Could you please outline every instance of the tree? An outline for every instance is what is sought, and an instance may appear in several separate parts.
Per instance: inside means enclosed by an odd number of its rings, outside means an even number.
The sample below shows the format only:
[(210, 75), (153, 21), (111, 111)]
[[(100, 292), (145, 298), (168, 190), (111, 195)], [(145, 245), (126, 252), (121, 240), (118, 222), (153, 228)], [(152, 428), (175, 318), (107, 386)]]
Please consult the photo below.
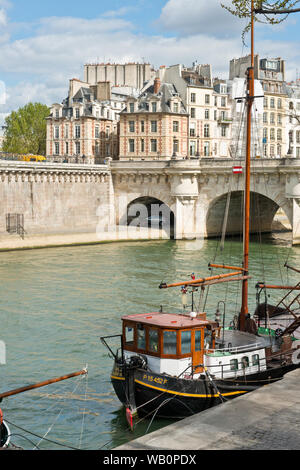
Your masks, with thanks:
[(23, 107), (18, 109), (18, 111), (13, 111), (5, 120), (5, 130), (3, 148), (4, 152), (23, 154), (45, 155), (46, 151), (46, 117), (48, 117), (50, 112), (49, 108), (45, 105), (40, 103), (29, 103)]
[[(254, 12), (263, 16), (255, 15), (254, 20), (261, 23), (276, 24), (283, 22), (290, 13), (300, 11), (300, 9), (292, 9), (300, 0), (279, 0), (275, 1), (253, 0)], [(244, 29), (242, 35), (243, 42), (244, 42), (245, 34), (249, 31), (251, 24), (251, 8), (252, 0), (231, 0), (232, 6), (228, 6), (221, 3), (221, 6), (235, 16), (242, 18), (249, 18), (249, 22)]]

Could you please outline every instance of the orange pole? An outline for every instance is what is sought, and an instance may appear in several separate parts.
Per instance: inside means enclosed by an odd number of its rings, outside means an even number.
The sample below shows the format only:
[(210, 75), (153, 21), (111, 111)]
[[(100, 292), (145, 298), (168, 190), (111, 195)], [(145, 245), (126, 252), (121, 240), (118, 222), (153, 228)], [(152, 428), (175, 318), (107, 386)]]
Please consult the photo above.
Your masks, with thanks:
[(300, 286), (289, 286), (271, 285), (261, 284), (257, 284), (258, 287), (261, 288), (275, 289), (296, 290), (300, 290)]
[(237, 270), (244, 271), (244, 268), (242, 267), (230, 266), (226, 265), (212, 264), (210, 262), (208, 266), (211, 267), (225, 269)]
[[(251, 120), (252, 106), (254, 98), (254, 1), (252, 0), (251, 3), (251, 65), (247, 71), (247, 134), (246, 149), (245, 182), (244, 209), (244, 257), (243, 266), (245, 275), (248, 275), (249, 265), (249, 245), (250, 223), (250, 174), (251, 152)], [(242, 302), (239, 327), (242, 332), (245, 328), (245, 319), (249, 312), (248, 307), (248, 280), (247, 278), (243, 281), (242, 292)]]
[(0, 401), (4, 398), (37, 388), (38, 388), (54, 383), (59, 382), (63, 380), (81, 375), (87, 374), (87, 370), (83, 368), (83, 370), (63, 376), (45, 381), (34, 384), (8, 391), (0, 394)]
[(221, 279), (232, 276), (239, 275), (242, 273), (239, 271), (237, 272), (230, 273), (226, 274), (223, 274), (212, 276), (205, 278), (196, 279), (191, 281), (180, 282), (166, 285), (168, 284), (162, 283), (160, 284), (159, 288), (167, 288), (172, 287), (185, 286), (197, 284), (200, 284), (204, 282), (212, 280)]

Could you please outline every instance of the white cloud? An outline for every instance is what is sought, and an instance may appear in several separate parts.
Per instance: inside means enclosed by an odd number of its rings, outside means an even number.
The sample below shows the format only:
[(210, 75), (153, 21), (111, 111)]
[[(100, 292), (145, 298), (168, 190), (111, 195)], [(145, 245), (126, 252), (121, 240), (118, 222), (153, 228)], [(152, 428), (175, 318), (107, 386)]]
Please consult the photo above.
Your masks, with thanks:
[[(220, 0), (168, 0), (161, 13), (158, 24), (165, 29), (176, 32), (183, 36), (203, 34), (216, 37), (231, 37), (234, 35), (239, 35), (243, 29), (245, 22), (238, 19), (222, 8)], [(224, 0), (223, 4), (232, 4), (228, 0)]]

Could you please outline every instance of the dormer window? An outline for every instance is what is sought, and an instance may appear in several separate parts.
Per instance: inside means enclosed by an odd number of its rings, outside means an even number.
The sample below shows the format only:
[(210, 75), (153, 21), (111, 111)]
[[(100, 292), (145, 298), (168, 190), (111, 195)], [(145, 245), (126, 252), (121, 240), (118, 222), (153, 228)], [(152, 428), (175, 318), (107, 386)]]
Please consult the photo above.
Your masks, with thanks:
[(179, 107), (178, 102), (174, 102), (173, 105), (173, 111), (174, 113), (178, 113)]
[(56, 109), (55, 112), (55, 116), (57, 120), (59, 117), (59, 109)]
[(75, 113), (75, 117), (78, 119), (80, 116), (80, 109), (78, 108), (76, 108)]
[(154, 102), (152, 104), (152, 112), (157, 112), (157, 104), (158, 103)]
[(133, 113), (134, 111), (134, 103), (129, 103), (129, 112)]

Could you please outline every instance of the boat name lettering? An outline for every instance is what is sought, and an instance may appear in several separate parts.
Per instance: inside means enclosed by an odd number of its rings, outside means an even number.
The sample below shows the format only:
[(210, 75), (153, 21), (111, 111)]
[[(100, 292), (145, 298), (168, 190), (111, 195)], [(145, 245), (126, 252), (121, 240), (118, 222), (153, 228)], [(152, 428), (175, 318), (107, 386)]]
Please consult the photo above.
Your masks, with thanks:
[(163, 384), (167, 383), (167, 381), (169, 380), (158, 377), (155, 377), (151, 375), (145, 374), (144, 373), (143, 379), (146, 380), (150, 381), (151, 382), (153, 381), (159, 384)]

